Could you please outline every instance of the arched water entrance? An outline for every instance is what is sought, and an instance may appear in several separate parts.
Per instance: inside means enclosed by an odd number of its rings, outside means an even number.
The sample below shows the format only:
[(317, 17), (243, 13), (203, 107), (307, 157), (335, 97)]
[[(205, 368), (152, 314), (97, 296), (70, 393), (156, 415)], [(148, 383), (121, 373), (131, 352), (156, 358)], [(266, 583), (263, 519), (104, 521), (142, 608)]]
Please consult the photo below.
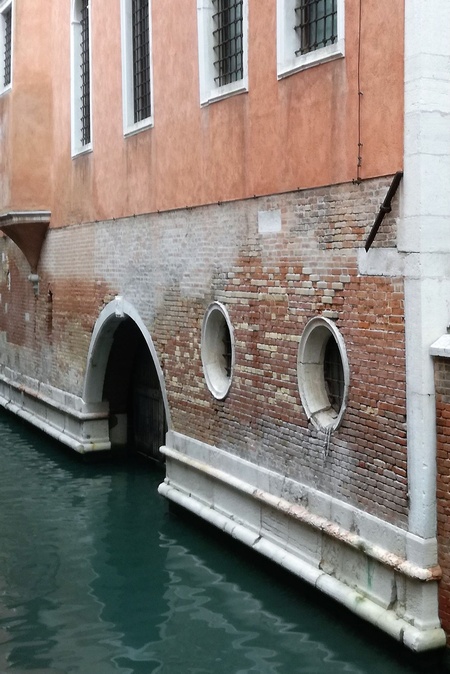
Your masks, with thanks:
[(90, 346), (84, 392), (84, 400), (92, 404), (108, 402), (109, 416), (109, 434), (112, 448), (123, 447), (144, 454), (149, 457), (160, 460), (164, 458), (158, 449), (164, 444), (166, 431), (169, 425), (169, 416), (163, 376), (152, 340), (148, 332), (134, 307), (119, 296), (101, 312), (94, 329)]

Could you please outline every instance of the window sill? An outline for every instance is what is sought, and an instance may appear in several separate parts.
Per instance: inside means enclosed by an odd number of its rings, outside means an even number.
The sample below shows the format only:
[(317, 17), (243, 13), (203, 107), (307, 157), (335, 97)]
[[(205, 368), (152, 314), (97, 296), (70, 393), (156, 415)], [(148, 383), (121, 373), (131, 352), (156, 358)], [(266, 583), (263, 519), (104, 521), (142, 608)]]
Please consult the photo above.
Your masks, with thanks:
[(204, 107), (216, 102), (223, 100), (232, 96), (248, 92), (248, 82), (247, 77), (243, 79), (211, 90), (201, 98), (201, 106)]
[(286, 61), (278, 65), (277, 77), (279, 80), (306, 69), (341, 58), (345, 57), (344, 40), (341, 40), (336, 43), (294, 58), (290, 61)]
[(93, 147), (92, 143), (89, 143), (88, 145), (72, 150), (72, 159), (76, 159), (76, 158), (90, 153), (93, 152)]
[(12, 90), (12, 86), (11, 84), (3, 88), (0, 88), (0, 96), (1, 96), (8, 93)]
[(450, 358), (450, 334), (447, 333), (438, 338), (430, 347), (429, 352), (431, 356), (445, 358)]
[(123, 130), (123, 134), (125, 138), (135, 135), (141, 132), (149, 129), (154, 127), (154, 122), (153, 117), (150, 117), (137, 123), (130, 125), (125, 126)]

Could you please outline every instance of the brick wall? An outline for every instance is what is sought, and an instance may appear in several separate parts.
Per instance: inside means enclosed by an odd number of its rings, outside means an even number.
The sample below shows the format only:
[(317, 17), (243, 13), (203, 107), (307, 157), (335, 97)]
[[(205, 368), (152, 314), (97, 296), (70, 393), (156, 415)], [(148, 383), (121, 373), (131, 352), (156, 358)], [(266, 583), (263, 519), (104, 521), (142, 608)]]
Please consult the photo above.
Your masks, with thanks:
[(439, 612), (442, 625), (447, 634), (450, 635), (450, 500), (449, 496), (450, 488), (450, 362), (443, 358), (435, 358), (435, 373), (437, 425), (437, 522), (438, 558), (442, 571), (442, 577), (439, 588)]
[[(306, 483), (401, 526), (406, 526), (407, 514), (403, 284), (402, 278), (363, 275), (358, 272), (357, 252), (362, 247), (390, 183), (389, 177), (356, 184), (349, 184), (105, 222), (86, 223), (49, 232), (40, 263), (41, 291), (35, 299), (20, 254), (10, 243), (2, 243), (12, 276), (10, 291), (2, 278), (0, 320), (4, 346), (1, 358), (20, 371), (30, 369), (43, 380), (80, 395), (92, 328), (103, 306), (119, 293), (135, 306), (153, 338), (164, 373), (174, 429), (220, 447)], [(328, 442), (324, 434), (309, 424), (301, 405), (297, 381), (297, 352), (299, 339), (308, 320), (317, 314), (333, 318), (345, 339), (350, 367), (349, 404), (342, 424)], [(201, 327), (205, 309), (213, 299), (226, 304), (235, 332), (236, 362), (231, 392), (224, 401), (216, 401), (206, 388), (201, 363)], [(280, 211), (281, 231), (267, 234), (258, 234), (258, 211)], [(374, 246), (395, 245), (396, 209), (384, 221)], [(13, 318), (4, 313), (5, 297), (17, 308)], [(25, 312), (33, 316), (33, 330), (24, 328)]]

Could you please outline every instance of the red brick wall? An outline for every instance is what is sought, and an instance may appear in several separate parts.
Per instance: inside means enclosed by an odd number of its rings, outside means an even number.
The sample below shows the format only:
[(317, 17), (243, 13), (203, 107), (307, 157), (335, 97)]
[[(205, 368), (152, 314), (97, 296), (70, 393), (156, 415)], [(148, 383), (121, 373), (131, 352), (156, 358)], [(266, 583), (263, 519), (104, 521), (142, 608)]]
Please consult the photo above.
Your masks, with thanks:
[[(259, 204), (259, 208), (281, 208), (284, 232), (269, 237), (248, 236), (240, 247), (239, 256), (225, 269), (218, 269), (212, 279), (210, 293), (193, 301), (170, 289), (154, 327), (164, 354), (166, 377), (175, 429), (248, 458), (348, 501), (403, 527), (407, 524), (406, 426), (403, 306), (403, 279), (359, 275), (355, 253), (364, 241), (388, 182), (358, 187), (343, 186), (276, 197)], [(348, 406), (341, 428), (333, 434), (327, 455), (325, 437), (307, 422), (298, 394), (297, 371), (298, 340), (308, 319), (324, 313), (333, 316), (346, 341), (350, 365), (351, 386)], [(209, 300), (216, 299), (226, 304), (236, 335), (236, 367), (230, 394), (223, 402), (214, 400), (205, 385), (201, 364), (200, 340), (202, 319)], [(252, 202), (227, 208), (223, 205), (208, 210), (212, 228), (215, 218), (241, 219), (244, 229), (252, 216)], [(395, 237), (395, 218), (386, 219), (374, 245), (391, 245)]]
[(450, 635), (450, 363), (447, 359), (435, 358), (435, 367), (436, 400), (437, 422), (437, 522), (438, 558), (442, 571), (442, 577), (439, 587), (439, 612), (442, 625), (447, 634)]
[[(13, 278), (10, 304), (20, 303), (15, 320), (6, 320), (0, 303), (0, 329), (6, 332), (7, 344), (0, 357), (20, 371), (27, 371), (56, 386), (81, 395), (91, 331), (103, 306), (117, 293), (135, 306), (152, 336), (164, 373), (174, 430), (215, 445), (319, 489), (401, 526), (407, 526), (407, 508), (403, 283), (401, 277), (361, 275), (357, 258), (391, 181), (389, 177), (356, 185), (350, 184), (102, 223), (86, 224), (49, 232), (40, 267), (41, 293), (35, 300), (23, 265), (20, 283)], [(349, 403), (340, 428), (334, 433), (328, 446), (324, 433), (309, 425), (297, 389), (297, 345), (307, 321), (318, 314), (333, 318), (345, 339), (350, 369)], [(204, 313), (213, 299), (225, 303), (235, 332), (236, 363), (232, 385), (226, 400), (216, 401), (206, 387), (201, 364), (201, 330)], [(281, 232), (267, 235), (258, 234), (258, 211), (273, 209), (281, 212)], [(374, 246), (394, 246), (397, 200), (392, 214), (384, 220)], [(35, 329), (23, 333), (24, 302), (33, 313)], [(48, 288), (52, 291), (51, 331), (49, 327)], [(21, 255), (8, 246), (9, 259), (18, 261)], [(3, 303), (7, 293), (4, 283), (0, 288)]]

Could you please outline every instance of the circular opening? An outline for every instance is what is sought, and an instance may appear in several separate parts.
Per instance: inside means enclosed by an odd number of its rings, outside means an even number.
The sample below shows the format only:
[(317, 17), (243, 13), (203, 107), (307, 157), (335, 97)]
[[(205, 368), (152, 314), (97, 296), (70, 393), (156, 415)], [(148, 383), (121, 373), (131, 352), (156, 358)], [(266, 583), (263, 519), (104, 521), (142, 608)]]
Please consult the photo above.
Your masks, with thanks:
[(303, 406), (308, 417), (317, 428), (334, 430), (341, 422), (345, 409), (348, 392), (349, 378), (349, 366), (344, 342), (341, 334), (333, 322), (325, 318), (317, 317), (310, 320), (305, 329), (299, 344), (297, 369), (299, 391)]
[(221, 303), (215, 302), (209, 306), (203, 321), (201, 352), (202, 361), (205, 378), (208, 388), (217, 399), (224, 399), (230, 389), (234, 364), (234, 344), (233, 331), (227, 310)]

